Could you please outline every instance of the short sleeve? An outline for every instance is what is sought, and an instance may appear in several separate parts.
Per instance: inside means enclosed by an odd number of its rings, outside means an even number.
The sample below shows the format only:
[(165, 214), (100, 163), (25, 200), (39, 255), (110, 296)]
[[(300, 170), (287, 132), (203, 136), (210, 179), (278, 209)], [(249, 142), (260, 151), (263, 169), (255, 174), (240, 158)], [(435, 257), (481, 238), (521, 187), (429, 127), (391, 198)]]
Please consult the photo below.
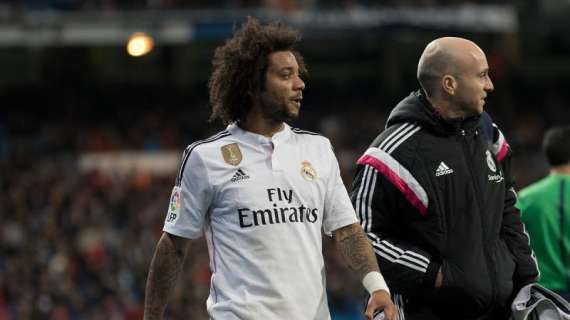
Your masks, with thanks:
[(174, 187), (170, 199), (167, 213), (163, 230), (171, 234), (186, 238), (195, 239), (202, 236), (205, 218), (207, 212), (209, 208), (212, 197), (212, 190), (208, 175), (207, 169), (198, 152), (194, 150), (183, 156), (181, 167), (179, 173), (178, 183)]
[(329, 141), (328, 161), (330, 161), (330, 172), (328, 176), (327, 189), (325, 196), (323, 230), (329, 236), (336, 230), (345, 226), (359, 222), (358, 221), (354, 209), (352, 205), (345, 186), (340, 175), (340, 171), (338, 162)]

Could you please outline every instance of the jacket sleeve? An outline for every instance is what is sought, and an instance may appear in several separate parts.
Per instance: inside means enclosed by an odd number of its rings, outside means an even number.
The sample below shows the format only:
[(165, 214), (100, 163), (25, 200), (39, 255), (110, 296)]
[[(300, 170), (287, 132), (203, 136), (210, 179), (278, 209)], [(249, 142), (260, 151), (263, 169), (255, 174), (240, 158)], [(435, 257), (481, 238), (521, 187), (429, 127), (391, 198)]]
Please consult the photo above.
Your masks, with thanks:
[(526, 284), (538, 281), (539, 273), (536, 259), (530, 245), (529, 238), (522, 221), (519, 209), (515, 207), (517, 196), (514, 187), (514, 183), (511, 174), (511, 150), (499, 129), (495, 125), (494, 147), (498, 159), (501, 163), (506, 182), (505, 187), (505, 199), (503, 211), (503, 221), (501, 229), (501, 235), (514, 257), (516, 262), (516, 268), (513, 276), (514, 288), (515, 293)]
[(411, 205), (402, 190), (402, 185), (407, 181), (394, 181), (394, 174), (402, 173), (403, 169), (387, 172), (389, 164), (383, 166), (379, 163), (361, 161), (364, 156), (359, 161), (351, 192), (351, 200), (361, 224), (371, 243), (376, 254), (380, 269), (391, 289), (401, 294), (416, 293), (420, 287), (434, 288), (437, 272), (441, 264), (437, 259), (432, 259), (432, 255), (425, 249), (412, 243), (401, 236), (406, 234), (406, 214), (420, 214), (416, 212), (404, 212), (418, 210)]

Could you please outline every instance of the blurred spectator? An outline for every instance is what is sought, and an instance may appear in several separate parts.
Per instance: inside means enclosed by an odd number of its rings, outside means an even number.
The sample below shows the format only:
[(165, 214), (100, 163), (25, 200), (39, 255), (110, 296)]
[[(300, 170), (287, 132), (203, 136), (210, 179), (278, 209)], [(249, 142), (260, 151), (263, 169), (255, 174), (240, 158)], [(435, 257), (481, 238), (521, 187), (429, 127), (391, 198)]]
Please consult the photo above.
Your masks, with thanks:
[(517, 206), (522, 210), (522, 218), (528, 230), (531, 245), (536, 255), (541, 275), (539, 283), (552, 290), (557, 292), (570, 302), (570, 232), (568, 232), (570, 224), (570, 126), (560, 126), (549, 129), (544, 137), (543, 149), (551, 169), (550, 174), (546, 177), (522, 190), (519, 195)]

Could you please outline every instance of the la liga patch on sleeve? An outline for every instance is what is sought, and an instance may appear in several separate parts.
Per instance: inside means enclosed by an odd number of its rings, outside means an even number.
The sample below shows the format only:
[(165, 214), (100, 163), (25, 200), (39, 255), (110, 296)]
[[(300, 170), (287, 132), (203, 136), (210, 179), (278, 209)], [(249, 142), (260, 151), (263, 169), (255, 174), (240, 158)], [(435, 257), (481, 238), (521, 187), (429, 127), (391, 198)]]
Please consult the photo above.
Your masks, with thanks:
[(175, 186), (172, 191), (168, 208), (168, 212), (166, 218), (166, 222), (169, 223), (173, 223), (178, 217), (180, 213), (181, 201), (181, 187), (179, 186)]

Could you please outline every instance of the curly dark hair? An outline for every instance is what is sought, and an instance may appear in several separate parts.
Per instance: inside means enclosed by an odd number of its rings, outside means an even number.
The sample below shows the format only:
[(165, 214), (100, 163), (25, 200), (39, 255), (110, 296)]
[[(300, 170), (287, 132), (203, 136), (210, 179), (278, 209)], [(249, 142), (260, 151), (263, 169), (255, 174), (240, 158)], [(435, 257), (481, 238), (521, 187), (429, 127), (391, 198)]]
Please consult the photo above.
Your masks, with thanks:
[(231, 39), (227, 40), (224, 45), (216, 48), (212, 63), (213, 69), (209, 82), (209, 91), (212, 110), (210, 117), (210, 122), (219, 119), (226, 124), (239, 121), (245, 118), (252, 106), (252, 99), (255, 93), (264, 89), (266, 71), (268, 66), (268, 55), (277, 51), (290, 51), (295, 55), (301, 74), (306, 73), (306, 69), (302, 56), (293, 48), (301, 39), (299, 31), (279, 23), (271, 23), (267, 25), (261, 25), (257, 19), (248, 16), (247, 20)]

